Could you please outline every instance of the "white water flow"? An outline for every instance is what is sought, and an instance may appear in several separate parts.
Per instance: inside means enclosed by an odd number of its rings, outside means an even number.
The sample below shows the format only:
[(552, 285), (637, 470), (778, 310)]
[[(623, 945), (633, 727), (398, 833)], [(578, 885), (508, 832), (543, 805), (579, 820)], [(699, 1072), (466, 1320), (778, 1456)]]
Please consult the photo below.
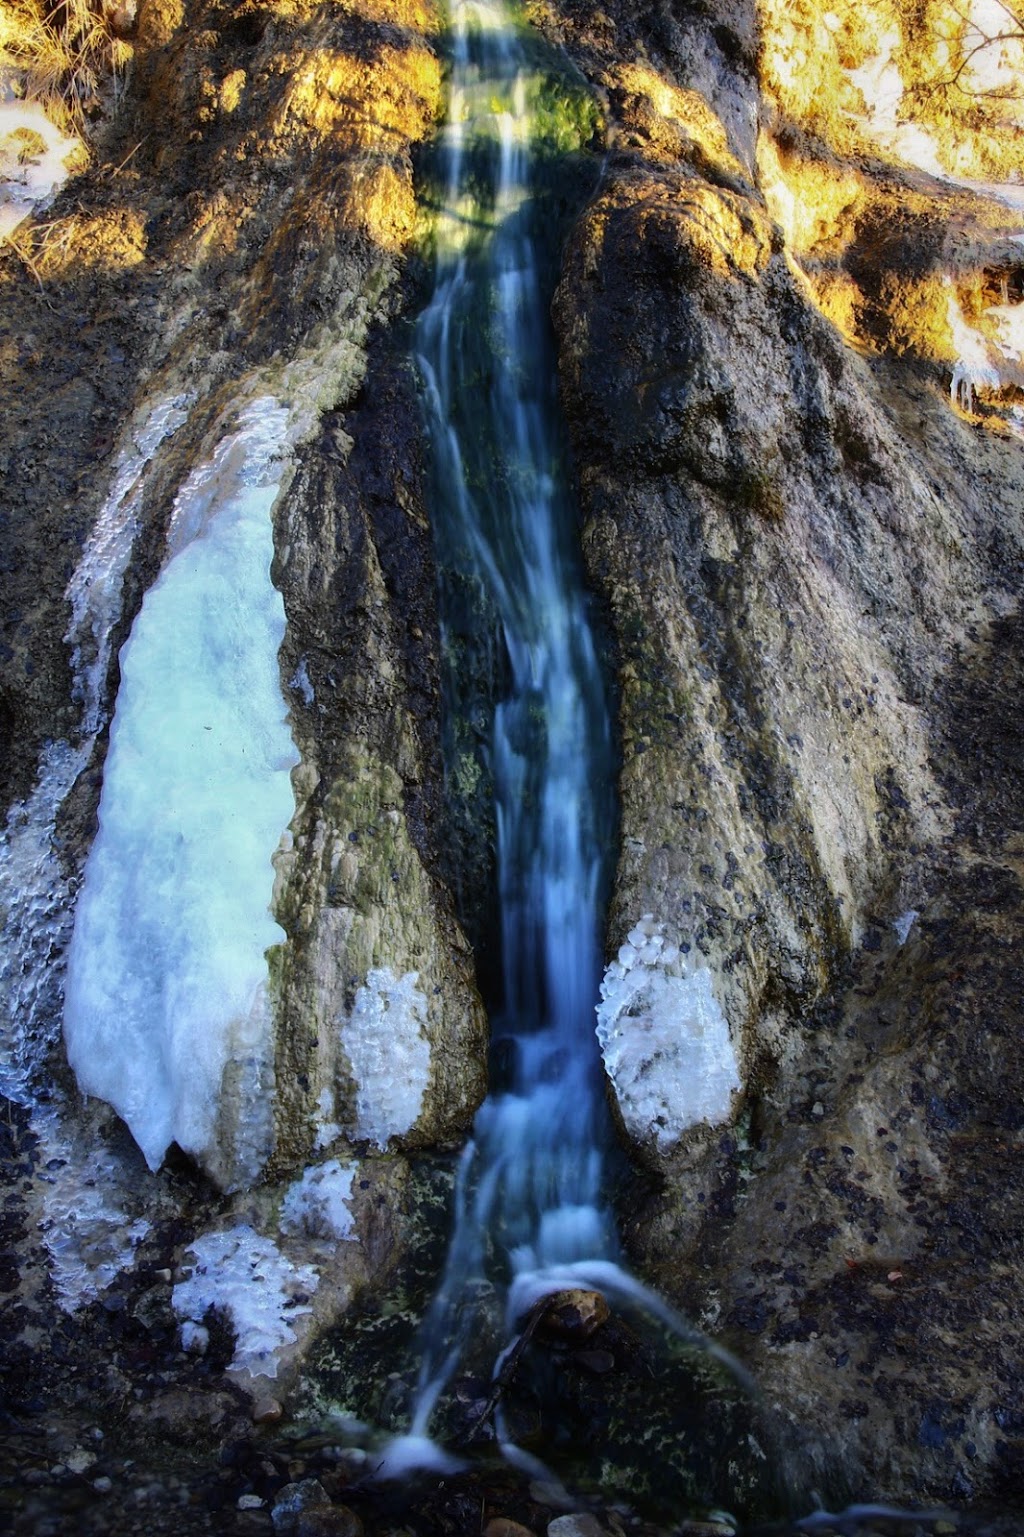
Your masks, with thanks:
[(453, 62), (449, 116), (440, 147), (443, 189), (434, 295), (419, 324), (417, 351), (425, 388), (435, 467), (435, 517), (439, 547), (476, 577), (494, 606), (507, 654), (507, 691), (495, 709), (491, 757), (495, 799), (503, 996), (494, 1028), (494, 1082), (464, 1159), (446, 1274), (429, 1316), (413, 1433), (424, 1434), (437, 1396), (454, 1367), (473, 1319), (469, 1298), (491, 1263), (500, 1278), (557, 1271), (614, 1253), (614, 1229), (601, 1200), (606, 1111), (594, 1021), (600, 973), (599, 927), (604, 861), (613, 839), (609, 729), (602, 683), (574, 543), (574, 509), (560, 481), (553, 363), (535, 232), (537, 209), (531, 195), (532, 98), (538, 92), (517, 34), (498, 0), (462, 0), (452, 14)]

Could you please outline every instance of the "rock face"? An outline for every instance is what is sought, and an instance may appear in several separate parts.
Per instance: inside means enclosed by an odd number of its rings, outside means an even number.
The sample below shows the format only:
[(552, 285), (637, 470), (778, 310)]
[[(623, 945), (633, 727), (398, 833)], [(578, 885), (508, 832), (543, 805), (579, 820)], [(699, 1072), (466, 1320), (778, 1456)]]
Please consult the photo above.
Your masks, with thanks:
[[(1022, 225), (1019, 191), (985, 189), (1019, 164), (1022, 98), (984, 64), (943, 6), (645, 5), (553, 3), (529, 9), (593, 84), (607, 116), (602, 180), (569, 235), (554, 312), (588, 572), (605, 612), (619, 695), (621, 825), (602, 1038), (626, 1139), (649, 1178), (633, 1190), (623, 1232), (638, 1266), (752, 1368), (777, 1416), (799, 1489), (1019, 1505), (1021, 1332), (1020, 995), (1024, 813), (1015, 710), (1022, 674)], [(179, 1168), (150, 1179), (112, 1126), (30, 1130), (17, 1115), (3, 1145), (12, 1187), (31, 1169), (17, 1240), (31, 1260), (8, 1272), (10, 1371), (66, 1395), (61, 1361), (33, 1359), (48, 1294), (33, 1235), (42, 1225), (66, 1308), (91, 1306), (118, 1267), (139, 1266), (113, 1289), (102, 1335), (121, 1364), (89, 1381), (90, 1414), (119, 1414), (153, 1312), (173, 1376), (171, 1279), (230, 1251), (245, 1298), (249, 1257), (291, 1280), (268, 1305), (288, 1342), (280, 1393), (309, 1334), (388, 1273), (411, 1232), (409, 1155), (460, 1136), (484, 1090), (484, 1014), (452, 887), (482, 912), (486, 841), (463, 826), (477, 778), (443, 803), (436, 575), (423, 498), (424, 456), (399, 323), (409, 307), (414, 147), (429, 136), (440, 102), (437, 19), (417, 0), (324, 7), (306, 0), (141, 0), (121, 112), (94, 165), (0, 252), (4, 606), (0, 680), (7, 900), (1, 1067), (13, 1091), (51, 1078), (72, 1091), (59, 1049), (60, 966), (74, 893), (95, 828), (121, 648), (164, 561), (175, 504), (195, 464), (209, 464), (253, 400), (272, 399), (287, 417), (271, 573), (285, 610), (279, 681), (297, 754), (294, 818), (274, 852), (269, 1046), (224, 1074), (214, 1140), (187, 1149), (223, 1191), (265, 1180), (216, 1208)], [(188, 1320), (206, 1375), (231, 1368), (244, 1323), (207, 1313), (201, 1287)], [(99, 1170), (82, 1249), (61, 1239), (78, 1194), (56, 1170)], [(686, 1078), (714, 1068), (715, 1093), (691, 1092)], [(272, 1080), (273, 1125), (251, 1132)], [(317, 1199), (299, 1171), (321, 1162)]]
[[(8, 427), (8, 563), (15, 565), (3, 686), (11, 749), (5, 756), (8, 791), (25, 807), (12, 822), (36, 823), (35, 801), (59, 802), (59, 824), (37, 832), (50, 886), (74, 881), (90, 836), (117, 679), (116, 654), (164, 557), (164, 535), (194, 465), (214, 462), (253, 400), (276, 401), (287, 423), (276, 457), (286, 462), (274, 511), (275, 579), (288, 625), (281, 656), (281, 696), (302, 761), (294, 773), (295, 817), (279, 852), (274, 910), (287, 938), (275, 951), (269, 985), (277, 1041), (237, 1053), (221, 1079), (215, 1133), (189, 1136), (186, 1115), (146, 1149), (157, 1162), (172, 1133), (222, 1186), (247, 1182), (269, 1153), (286, 1169), (345, 1132), (356, 1141), (441, 1140), (463, 1130), (483, 1091), (483, 1017), (468, 956), (439, 872), (434, 583), (410, 380), (382, 351), (368, 376), (367, 338), (401, 307), (399, 280), (416, 221), (410, 149), (430, 133), (441, 89), (430, 14), (419, 6), (325, 18), (316, 6), (222, 11), (217, 6), (141, 6), (131, 90), (101, 158), (40, 233), (20, 232), (5, 260), (7, 387), (19, 403)], [(42, 983), (27, 1028), (21, 975), (66, 941), (68, 916), (26, 901), (9, 995), (13, 1050), (43, 1059), (59, 1004)], [(417, 1065), (405, 1097), (370, 1125), (360, 1122), (356, 1054), (376, 1086), (392, 1032), (404, 1031)], [(42, 743), (64, 736), (69, 757), (59, 786), (39, 766)], [(79, 353), (63, 351), (57, 333), (71, 315), (87, 340)], [(253, 1141), (252, 1124), (276, 1083), (273, 1130)], [(363, 990), (360, 1040), (345, 1047)], [(272, 841), (263, 854), (270, 899)]]
[[(425, 509), (417, 406), (404, 351), (389, 330), (407, 303), (408, 257), (417, 223), (411, 156), (432, 131), (441, 87), (434, 15), (423, 6), (157, 4), (139, 6), (131, 77), (93, 162), (38, 224), (19, 226), (0, 256), (0, 334), (7, 406), (0, 435), (6, 482), (0, 541), (6, 583), (0, 680), (4, 802), (12, 808), (0, 847), (6, 941), (0, 968), (0, 1078), (17, 1099), (55, 1101), (25, 1135), (23, 1231), (51, 1236), (12, 1276), (11, 1370), (46, 1377), (23, 1343), (53, 1307), (49, 1267), (71, 1331), (124, 1269), (129, 1291), (153, 1264), (187, 1271), (228, 1244), (234, 1265), (292, 1276), (278, 1355), (234, 1370), (289, 1381), (303, 1339), (389, 1271), (409, 1240), (409, 1150), (459, 1138), (485, 1090), (485, 1021), (471, 959), (443, 873), (436, 579)], [(173, 1005), (141, 1051), (115, 1010), (105, 1010), (101, 1054), (118, 1069), (88, 1086), (121, 1108), (158, 1173), (149, 1175), (113, 1117), (95, 1102), (85, 1121), (62, 1052), (60, 995), (75, 892), (97, 828), (109, 731), (118, 706), (119, 652), (172, 551), (209, 535), (189, 490), (198, 466), (216, 507), (244, 484), (251, 466), (230, 448), (255, 401), (281, 429), (273, 454), (269, 571), (286, 628), (272, 679), (290, 740), (274, 768), (292, 786), (287, 810), (256, 858), (274, 922), (257, 1003), (223, 1054), (181, 1034)], [(286, 1221), (295, 1179), (311, 1163), (359, 1181), (350, 1236)], [(176, 1111), (153, 1128), (153, 1074), (186, 1103), (211, 1073), (216, 1080), (197, 1124)], [(209, 1331), (201, 1317), (190, 1322), (201, 1361), (216, 1370), (232, 1363), (231, 1323)], [(57, 1373), (39, 1391), (72, 1401), (81, 1373), (62, 1387)], [(170, 868), (166, 899), (178, 906), (180, 867)], [(211, 872), (228, 899), (235, 874)], [(236, 1195), (218, 1206), (207, 1182)], [(91, 1052), (87, 1019), (75, 1052)], [(184, 1176), (174, 1141), (193, 1161)], [(164, 680), (188, 696), (189, 678)], [(208, 928), (233, 919), (214, 910)]]
[[(880, 13), (851, 20), (810, 7), (644, 15), (624, 5), (594, 15), (559, 7), (563, 36), (607, 102), (611, 147), (600, 188), (573, 232), (555, 305), (565, 401), (579, 469), (585, 555), (619, 651), (622, 840), (611, 921), (612, 952), (641, 917), (706, 966), (738, 1051), (742, 1087), (728, 1131), (663, 1134), (670, 1115), (636, 1138), (663, 1185), (628, 1231), (634, 1252), (689, 1309), (725, 1335), (793, 1425), (828, 1424), (827, 1447), (808, 1428), (799, 1459), (821, 1481), (945, 1498), (1009, 1488), (1018, 1456), (1006, 1416), (1019, 1388), (1018, 1292), (1002, 1246), (1021, 1211), (1021, 1185), (1000, 1160), (1020, 1135), (1012, 945), (1021, 920), (1019, 783), (999, 705), (1019, 666), (1017, 611), (1022, 549), (1019, 351), (1005, 341), (1017, 321), (1020, 213), (993, 195), (947, 178), (992, 176), (984, 157), (1011, 156), (1020, 140), (1020, 99), (979, 106), (987, 136), (950, 135), (933, 100), (917, 141), (872, 99), (868, 66), (903, 70), (908, 91), (938, 69), (912, 19), (888, 12), (888, 58)], [(652, 1030), (651, 989), (633, 1011), (635, 1032)], [(1000, 807), (978, 821), (979, 776)], [(664, 1050), (646, 1065), (649, 1081), (673, 1071)], [(985, 1340), (999, 1313), (999, 1365)], [(628, 1050), (630, 1010), (617, 1026)]]

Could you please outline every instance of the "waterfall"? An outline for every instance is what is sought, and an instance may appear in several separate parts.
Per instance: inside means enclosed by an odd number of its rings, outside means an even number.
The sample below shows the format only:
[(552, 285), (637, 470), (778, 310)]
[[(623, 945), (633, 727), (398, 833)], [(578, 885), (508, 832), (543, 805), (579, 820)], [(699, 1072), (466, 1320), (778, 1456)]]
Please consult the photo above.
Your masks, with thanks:
[(416, 346), (435, 464), (435, 527), (440, 548), (457, 552), (493, 605), (507, 657), (507, 690), (495, 707), (490, 759), (494, 790), (501, 928), (501, 1001), (493, 1026), (495, 1072), (463, 1166), (446, 1274), (430, 1314), (413, 1431), (421, 1435), (470, 1325), (466, 1285), (493, 1269), (519, 1277), (612, 1256), (615, 1231), (600, 1194), (608, 1125), (594, 1016), (601, 968), (599, 937), (604, 866), (613, 840), (610, 731), (604, 692), (574, 540), (574, 508), (560, 471), (555, 377), (531, 183), (537, 78), (501, 0), (460, 0), (453, 9), (450, 108), (440, 147), (442, 198), (434, 293), (419, 323)]

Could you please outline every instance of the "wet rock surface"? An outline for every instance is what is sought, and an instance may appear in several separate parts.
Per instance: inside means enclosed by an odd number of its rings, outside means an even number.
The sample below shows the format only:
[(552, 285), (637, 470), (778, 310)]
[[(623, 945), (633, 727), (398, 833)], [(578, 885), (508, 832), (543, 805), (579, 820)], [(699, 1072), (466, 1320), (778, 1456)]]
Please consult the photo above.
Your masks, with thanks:
[[(694, 1132), (664, 1155), (647, 1142), (622, 1202), (624, 1238), (636, 1263), (758, 1377), (784, 1477), (838, 1509), (851, 1494), (951, 1508), (911, 1524), (875, 1512), (809, 1528), (861, 1537), (1017, 1532), (1024, 1451), (1019, 1083), (1024, 795), (1019, 744), (1022, 448), (1012, 426), (1021, 378), (949, 395), (956, 357), (948, 304), (995, 337), (992, 308), (1019, 295), (1019, 217), (1003, 205), (890, 160), (771, 74), (786, 26), (767, 6), (585, 8), (566, 1), (537, 16), (598, 88), (609, 128), (601, 185), (569, 238), (555, 317), (580, 492), (585, 560), (610, 633), (620, 697), (622, 839), (608, 953), (647, 911), (709, 962), (740, 1053), (744, 1087), (730, 1124)], [(484, 1461), (459, 1476), (386, 1490), (366, 1482), (366, 1454), (293, 1426), (290, 1372), (239, 1391), (230, 1319), (211, 1313), (202, 1354), (182, 1350), (171, 1290), (206, 1222), (278, 1221), (283, 1182), (312, 1152), (343, 1149), (357, 1096), (334, 1025), (380, 960), (423, 978), (432, 1057), (430, 1094), (405, 1150), (459, 1136), (483, 1090), (483, 1017), (456, 903), (479, 908), (487, 841), (445, 804), (437, 712), (442, 670), (422, 447), (397, 322), (409, 307), (413, 145), (428, 136), (440, 96), (432, 17), (417, 5), (141, 5), (134, 73), (107, 146), (39, 225), (0, 255), (2, 649), (0, 703), (5, 800), (30, 792), (44, 742), (76, 737), (64, 594), (139, 404), (182, 391), (189, 421), (147, 480), (103, 697), (109, 715), (120, 644), (157, 568), (173, 493), (235, 395), (267, 387), (307, 403), (292, 484), (278, 511), (276, 576), (290, 619), (281, 670), (302, 755), (294, 849), (279, 861), (279, 909), (292, 949), (281, 971), (276, 1186), (229, 1204), (175, 1161), (158, 1182), (132, 1164), (150, 1227), (118, 1277), (72, 1314), (58, 1306), (53, 1267), (42, 1182), (59, 1174), (17, 1106), (3, 1124), (3, 1513), (16, 1533), (341, 1532), (451, 1534), (721, 1532), (712, 1513), (649, 1517), (690, 1453), (678, 1384), (650, 1389), (655, 1366), (613, 1317), (560, 1344), (532, 1342), (506, 1395), (515, 1433), (540, 1456), (561, 1436), (568, 1463), (607, 1460), (627, 1495), (568, 1513), (550, 1489)], [(448, 1228), (449, 1189), (385, 1155), (359, 1187), (359, 1255), (305, 1235), (325, 1269), (315, 1327), (324, 1330), (350, 1302), (373, 1348), (347, 1347), (380, 1424), (400, 1426), (411, 1385), (378, 1364), (415, 1330), (415, 1315), (379, 1304), (405, 1245), (425, 1296)], [(104, 732), (59, 822), (59, 859), (73, 881), (94, 830)], [(458, 1427), (492, 1446), (487, 1368), (456, 1389)], [(750, 1425), (713, 1402), (697, 1429), (743, 1443)]]
[[(612, 145), (600, 188), (571, 237), (555, 309), (565, 402), (579, 465), (585, 558), (619, 646), (622, 840), (611, 922), (614, 943), (647, 911), (710, 965), (742, 1056), (734, 1125), (685, 1135), (674, 1150), (647, 1144), (652, 1193), (626, 1201), (626, 1242), (664, 1289), (749, 1363), (792, 1440), (794, 1475), (831, 1494), (884, 1490), (954, 1502), (988, 1497), (1014, 1504), (1021, 1297), (1006, 1241), (1020, 1224), (1017, 1081), (1020, 780), (1007, 704), (1018, 688), (1021, 448), (1008, 423), (1017, 394), (1011, 366), (989, 404), (950, 405), (952, 293), (979, 287), (1020, 214), (872, 155), (860, 133), (798, 95), (806, 74), (767, 66), (807, 34), (780, 9), (760, 8), (761, 68), (750, 50), (754, 12), (723, 5), (713, 24), (665, 13), (647, 25), (626, 5), (592, 16), (570, 5), (558, 11), (573, 54), (606, 94)], [(772, 101), (756, 142), (744, 129)], [(815, 69), (836, 68), (826, 36)]]

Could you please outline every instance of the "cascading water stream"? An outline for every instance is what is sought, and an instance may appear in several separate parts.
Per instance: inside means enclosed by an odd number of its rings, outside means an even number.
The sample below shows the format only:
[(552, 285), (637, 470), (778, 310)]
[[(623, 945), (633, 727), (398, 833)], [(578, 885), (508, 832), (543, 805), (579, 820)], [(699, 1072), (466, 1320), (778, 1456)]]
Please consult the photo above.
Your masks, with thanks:
[(377, 1473), (397, 1477), (413, 1466), (451, 1467), (450, 1460), (428, 1437), (437, 1402), (466, 1356), (496, 1287), (504, 1289), (504, 1349), (495, 1344), (494, 1426), (505, 1457), (531, 1473), (549, 1477), (548, 1469), (514, 1444), (500, 1399), (500, 1379), (525, 1318), (547, 1294), (566, 1288), (587, 1287), (631, 1303), (749, 1387), (742, 1368), (622, 1269), (602, 1185), (611, 1138), (595, 1015), (601, 976), (600, 930), (607, 862), (614, 843), (613, 756), (605, 692), (574, 540), (575, 512), (561, 469), (554, 364), (543, 279), (543, 204), (532, 188), (545, 84), (502, 0), (457, 0), (452, 13), (452, 67), (449, 115), (440, 143), (441, 189), (434, 293), (418, 324), (417, 349), (434, 461), (434, 527), (440, 562), (476, 582), (494, 617), (507, 662), (503, 693), (495, 707), (489, 760), (493, 784), (501, 942), (501, 986), (493, 1018), (492, 1085), (463, 1158), (456, 1193), (455, 1224), (442, 1280), (421, 1331), (421, 1362), (409, 1433), (390, 1444)]
[(440, 147), (443, 190), (434, 294), (418, 325), (417, 350), (434, 453), (437, 542), (470, 568), (494, 607), (507, 656), (508, 690), (495, 709), (491, 750), (501, 922), (501, 1006), (494, 1027), (495, 1080), (464, 1160), (455, 1228), (444, 1279), (428, 1319), (413, 1434), (424, 1435), (436, 1399), (459, 1356), (471, 1309), (462, 1308), (468, 1283), (484, 1275), (490, 1242), (518, 1276), (613, 1256), (616, 1237), (600, 1192), (608, 1125), (594, 1014), (600, 971), (599, 931), (604, 870), (613, 822), (610, 731), (601, 675), (573, 542), (573, 508), (560, 478), (552, 361), (531, 190), (531, 75), (521, 42), (500, 0), (459, 0), (452, 13), (453, 60), (449, 116)]

